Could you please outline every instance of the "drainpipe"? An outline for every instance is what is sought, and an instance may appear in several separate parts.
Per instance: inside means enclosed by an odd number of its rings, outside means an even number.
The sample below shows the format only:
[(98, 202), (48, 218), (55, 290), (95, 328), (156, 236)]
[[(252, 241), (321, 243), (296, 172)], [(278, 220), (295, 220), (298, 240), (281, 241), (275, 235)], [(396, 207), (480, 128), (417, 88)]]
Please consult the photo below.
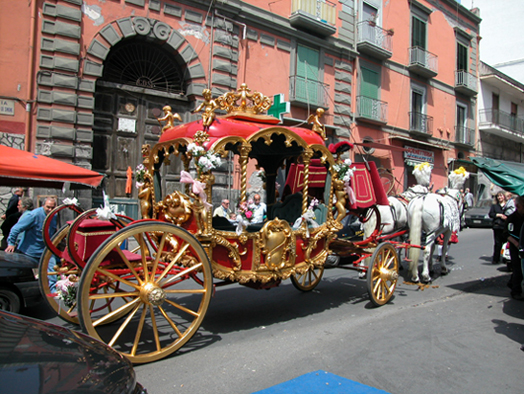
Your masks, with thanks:
[(37, 22), (38, 24), (37, 15), (37, 0), (33, 0), (33, 6), (31, 12), (30, 38), (29, 49), (29, 59), (27, 81), (28, 86), (27, 91), (26, 116), (25, 141), (25, 150), (29, 152), (31, 151), (31, 143), (32, 135), (31, 137), (32, 121), (32, 106), (35, 100), (33, 95), (34, 85), (34, 77), (36, 49)]

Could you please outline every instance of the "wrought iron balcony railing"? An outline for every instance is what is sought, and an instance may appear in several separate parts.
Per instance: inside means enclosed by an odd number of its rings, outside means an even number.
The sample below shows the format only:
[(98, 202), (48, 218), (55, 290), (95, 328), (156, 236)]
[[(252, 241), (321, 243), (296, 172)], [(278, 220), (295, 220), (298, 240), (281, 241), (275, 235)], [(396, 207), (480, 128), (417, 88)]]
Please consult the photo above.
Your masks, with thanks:
[(356, 116), (359, 118), (363, 118), (369, 120), (380, 123), (387, 123), (387, 115), (388, 103), (380, 100), (364, 96), (357, 96), (356, 101), (357, 108), (357, 112)]
[(455, 73), (455, 89), (460, 91), (466, 94), (473, 94), (471, 95), (477, 94), (478, 90), (477, 85), (477, 78), (473, 75), (464, 70), (456, 70)]
[(479, 112), (479, 127), (482, 128), (486, 123), (490, 124), (516, 132), (524, 135), (524, 119), (515, 116), (509, 113), (500, 110), (494, 109), (485, 109), (480, 111)]
[(409, 64), (408, 68), (413, 71), (423, 76), (432, 77), (438, 75), (438, 56), (420, 47), (408, 47), (409, 53)]
[(456, 125), (455, 128), (455, 142), (461, 144), (470, 146), (474, 146), (475, 142), (475, 129), (464, 127), (466, 126), (460, 125)]
[(358, 28), (357, 45), (359, 50), (372, 55), (378, 56), (381, 58), (388, 58), (392, 56), (392, 31), (383, 29), (371, 21), (363, 21), (358, 23)]
[(306, 78), (294, 75), (295, 76), (290, 76), (290, 101), (294, 101), (296, 103), (322, 107), (327, 109), (329, 106), (328, 96), (329, 86), (321, 82), (307, 79)]
[(298, 12), (302, 12), (308, 14), (312, 16), (319, 21), (333, 25), (337, 24), (336, 23), (336, 6), (333, 2), (318, 0), (292, 0), (292, 15)]
[(410, 131), (428, 135), (433, 135), (433, 117), (421, 113), (415, 112), (409, 112), (410, 122)]

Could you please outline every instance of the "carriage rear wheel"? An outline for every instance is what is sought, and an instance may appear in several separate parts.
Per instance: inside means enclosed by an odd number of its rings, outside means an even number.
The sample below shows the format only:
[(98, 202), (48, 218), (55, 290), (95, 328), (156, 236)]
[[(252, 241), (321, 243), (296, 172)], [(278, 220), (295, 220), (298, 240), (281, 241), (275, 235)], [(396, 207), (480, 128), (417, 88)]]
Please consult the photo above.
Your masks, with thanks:
[[(146, 221), (132, 224), (120, 230), (102, 243), (89, 260), (82, 274), (78, 295), (79, 317), (83, 330), (93, 337), (106, 343), (135, 363), (151, 362), (170, 355), (184, 345), (195, 333), (201, 324), (208, 307), (212, 293), (212, 272), (208, 257), (198, 240), (186, 230), (168, 223)], [(98, 303), (107, 303), (107, 299), (112, 301), (112, 312), (97, 308)], [(124, 317), (118, 323), (103, 325), (108, 320), (116, 317)]]
[(391, 298), (394, 292), (398, 280), (399, 260), (396, 250), (392, 244), (388, 243), (381, 243), (375, 250), (370, 260), (370, 264), (367, 273), (367, 284), (369, 296), (372, 303), (376, 306), (381, 306), (387, 303)]
[(45, 301), (58, 315), (62, 319), (68, 322), (77, 324), (79, 323), (76, 310), (76, 300), (69, 306), (65, 305), (64, 301), (58, 299), (56, 284), (63, 276), (66, 277), (70, 275), (79, 275), (81, 270), (73, 264), (69, 264), (61, 261), (65, 250), (65, 241), (71, 225), (66, 224), (53, 237), (51, 241), (59, 255), (54, 254), (48, 247), (45, 248), (40, 260), (38, 271), (39, 285), (42, 296)]
[(324, 270), (324, 266), (317, 267), (317, 266), (310, 265), (307, 271), (302, 274), (295, 274), (291, 276), (291, 280), (294, 287), (301, 291), (306, 292), (313, 290), (318, 284), (321, 280)]

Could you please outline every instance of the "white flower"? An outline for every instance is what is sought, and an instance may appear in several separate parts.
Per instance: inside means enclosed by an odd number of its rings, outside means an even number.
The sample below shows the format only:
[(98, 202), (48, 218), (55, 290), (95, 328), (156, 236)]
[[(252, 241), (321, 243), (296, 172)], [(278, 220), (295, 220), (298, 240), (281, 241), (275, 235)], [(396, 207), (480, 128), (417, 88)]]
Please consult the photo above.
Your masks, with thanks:
[(188, 152), (189, 152), (194, 156), (198, 156), (202, 155), (205, 151), (205, 149), (201, 146), (198, 145), (194, 143), (190, 143), (187, 147)]

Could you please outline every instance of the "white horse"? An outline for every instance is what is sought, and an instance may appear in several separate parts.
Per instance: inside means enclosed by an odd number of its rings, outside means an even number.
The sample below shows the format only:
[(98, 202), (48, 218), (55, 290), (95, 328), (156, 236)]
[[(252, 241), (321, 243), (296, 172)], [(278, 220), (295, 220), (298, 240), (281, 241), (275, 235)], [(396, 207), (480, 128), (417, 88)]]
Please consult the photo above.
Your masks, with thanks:
[[(381, 235), (389, 235), (407, 228), (408, 222), (407, 201), (395, 196), (388, 196), (389, 205), (376, 205), (379, 212), (381, 223), (380, 222)], [(377, 219), (375, 214), (373, 213), (364, 225), (364, 239), (368, 238), (376, 227), (377, 223), (376, 224)]]
[[(408, 208), (408, 213), (410, 232), (410, 244), (415, 245), (421, 245), (421, 238), (422, 232), (426, 232), (426, 238), (423, 262), (423, 269), (421, 275), (423, 282), (430, 282), (431, 278), (429, 272), (432, 262), (432, 258), (435, 246), (435, 242), (439, 235), (443, 234), (444, 238), (442, 255), (445, 256), (447, 251), (448, 245), (452, 232), (456, 232), (460, 231), (464, 212), (464, 203), (460, 191), (456, 189), (445, 189), (445, 193), (428, 193), (427, 195), (417, 197), (410, 201)], [(418, 271), (418, 262), (420, 255), (420, 249), (414, 247), (410, 249), (410, 260), (409, 271), (411, 275), (411, 281), (416, 282), (420, 282)], [(445, 258), (440, 261), (442, 276), (450, 272), (445, 264)]]

